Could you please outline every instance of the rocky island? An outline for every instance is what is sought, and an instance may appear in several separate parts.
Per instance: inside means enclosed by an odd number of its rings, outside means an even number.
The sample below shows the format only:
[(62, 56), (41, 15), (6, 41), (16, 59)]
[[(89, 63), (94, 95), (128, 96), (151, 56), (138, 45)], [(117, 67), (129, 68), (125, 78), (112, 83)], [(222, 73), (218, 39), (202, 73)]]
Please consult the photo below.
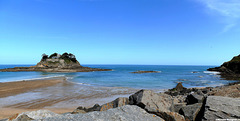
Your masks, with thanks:
[(139, 74), (146, 73), (161, 73), (161, 71), (137, 71), (133, 72), (129, 72), (131, 73), (135, 73)]
[(208, 71), (215, 71), (220, 72), (221, 77), (229, 80), (239, 80), (240, 74), (240, 55), (233, 57), (230, 61), (226, 62), (223, 63), (220, 67), (210, 68), (209, 67)]
[(42, 58), (41, 61), (34, 66), (28, 67), (17, 67), (4, 69), (0, 69), (0, 72), (9, 72), (26, 71), (34, 71), (51, 72), (84, 72), (101, 71), (111, 71), (111, 69), (105, 69), (93, 68), (85, 67), (81, 66), (74, 55), (70, 53), (64, 53), (61, 55), (57, 53), (54, 53), (49, 56), (45, 54), (42, 54)]

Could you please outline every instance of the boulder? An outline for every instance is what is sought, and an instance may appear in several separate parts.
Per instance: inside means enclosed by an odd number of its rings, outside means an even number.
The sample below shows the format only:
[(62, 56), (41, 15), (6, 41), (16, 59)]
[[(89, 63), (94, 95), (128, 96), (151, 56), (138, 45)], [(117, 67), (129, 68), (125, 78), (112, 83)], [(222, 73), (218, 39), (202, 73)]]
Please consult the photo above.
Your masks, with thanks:
[(111, 102), (104, 104), (100, 106), (99, 104), (95, 104), (94, 106), (89, 108), (83, 107), (81, 106), (76, 109), (72, 112), (72, 114), (81, 113), (85, 113), (95, 111), (103, 111), (113, 108), (115, 108), (123, 106), (129, 104), (129, 99), (125, 97), (120, 97)]
[(200, 96), (198, 92), (194, 92), (196, 93), (190, 94), (188, 95), (186, 99), (186, 101), (188, 105), (191, 104), (199, 103), (203, 103), (203, 102), (206, 97), (205, 95), (201, 95), (200, 93)]
[(129, 103), (129, 99), (124, 97), (119, 97), (121, 98), (118, 98), (111, 102), (103, 105), (101, 106), (100, 111), (103, 111), (113, 108), (121, 107), (122, 106), (130, 104)]
[(35, 120), (31, 118), (26, 115), (27, 114), (23, 114), (21, 115), (15, 120), (20, 121), (28, 121)]
[(131, 105), (126, 105), (121, 107), (120, 107), (107, 110), (108, 111), (100, 111), (102, 112), (96, 111), (84, 114), (68, 114), (60, 116), (46, 118), (42, 118), (41, 121), (80, 121), (78, 120), (85, 121), (165, 121), (156, 115), (147, 113), (146, 111), (137, 106)]
[(180, 114), (184, 116), (186, 120), (193, 121), (195, 121), (197, 116), (201, 109), (202, 105), (202, 103), (195, 103), (197, 104), (188, 105), (184, 107), (182, 107), (179, 111)]
[(129, 103), (132, 105), (136, 105), (146, 110), (147, 111), (155, 112), (160, 111), (166, 112), (171, 110), (171, 107), (173, 103), (173, 101), (172, 97), (166, 94), (160, 93), (154, 93), (153, 91), (149, 90), (141, 90), (137, 92), (129, 97)]
[(166, 121), (185, 121), (185, 120), (184, 116), (181, 115), (175, 112), (153, 112), (153, 114), (155, 114), (161, 117)]
[(173, 112), (172, 113), (173, 107), (173, 100), (171, 96), (163, 93), (154, 93), (153, 91), (149, 90), (141, 90), (137, 92), (129, 97), (129, 103), (132, 105), (136, 105), (146, 110), (147, 112), (158, 115), (159, 116), (165, 120), (172, 121), (179, 121), (184, 120), (184, 117), (177, 113)]
[(61, 116), (60, 115), (47, 110), (39, 110), (37, 111), (25, 112), (18, 115), (13, 116), (16, 118), (11, 118), (8, 120), (15, 121), (20, 121), (35, 120), (39, 120), (43, 118), (53, 117), (57, 116)]
[(174, 104), (174, 110), (172, 111), (179, 113), (180, 109), (186, 106), (186, 104), (184, 103), (176, 103), (178, 104)]
[(204, 117), (203, 119), (206, 120), (226, 119), (240, 119), (240, 98), (234, 98), (218, 96), (208, 96), (207, 100), (206, 101)]
[(81, 113), (85, 113), (95, 111), (100, 111), (101, 107), (99, 104), (96, 104), (92, 107), (88, 108), (80, 106), (72, 112), (72, 114)]
[(183, 88), (182, 82), (179, 82), (176, 86), (175, 88), (170, 89), (167, 91), (165, 93), (172, 96), (182, 95), (186, 95), (186, 94), (191, 92), (192, 90), (193, 89), (188, 89), (184, 87)]

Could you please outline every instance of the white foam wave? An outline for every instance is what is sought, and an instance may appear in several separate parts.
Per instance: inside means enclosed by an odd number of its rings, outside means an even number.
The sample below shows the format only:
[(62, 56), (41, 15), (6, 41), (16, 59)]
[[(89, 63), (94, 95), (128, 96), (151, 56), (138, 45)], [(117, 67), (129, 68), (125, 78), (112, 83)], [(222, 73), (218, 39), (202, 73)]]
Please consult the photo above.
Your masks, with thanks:
[(67, 81), (74, 84), (83, 85), (90, 85), (92, 84), (82, 83), (79, 82)]
[(25, 81), (38, 80), (52, 78), (63, 77), (66, 75), (57, 75), (55, 76), (49, 76), (45, 77), (33, 78), (23, 79), (15, 80), (3, 81), (6, 82), (14, 82), (21, 81)]
[(202, 72), (210, 75), (216, 75), (220, 74), (220, 72), (212, 71), (204, 71)]

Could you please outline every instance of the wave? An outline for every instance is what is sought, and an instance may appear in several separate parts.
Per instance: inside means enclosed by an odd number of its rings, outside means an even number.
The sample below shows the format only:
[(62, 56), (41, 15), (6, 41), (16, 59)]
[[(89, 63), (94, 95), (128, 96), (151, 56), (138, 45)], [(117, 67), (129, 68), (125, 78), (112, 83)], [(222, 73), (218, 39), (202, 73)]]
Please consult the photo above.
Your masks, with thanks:
[(204, 71), (202, 72), (210, 75), (216, 75), (220, 74), (220, 72), (212, 71)]
[(21, 81), (25, 81), (38, 80), (52, 78), (63, 77), (66, 75), (58, 75), (56, 76), (49, 76), (45, 77), (33, 78), (23, 79), (13, 80), (3, 81), (6, 82), (14, 82)]

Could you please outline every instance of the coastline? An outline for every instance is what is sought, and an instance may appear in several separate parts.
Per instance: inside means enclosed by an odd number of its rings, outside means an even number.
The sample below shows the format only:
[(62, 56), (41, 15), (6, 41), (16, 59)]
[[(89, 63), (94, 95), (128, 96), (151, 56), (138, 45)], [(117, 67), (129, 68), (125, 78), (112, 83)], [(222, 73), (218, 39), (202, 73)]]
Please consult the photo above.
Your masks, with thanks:
[(18, 94), (27, 92), (36, 89), (51, 86), (55, 85), (59, 83), (62, 83), (65, 79), (66, 81), (65, 77), (54, 77), (56, 78), (40, 79), (23, 80), (22, 81), (6, 82), (0, 83), (0, 98), (11, 96), (17, 95)]
[(76, 107), (81, 106), (89, 107), (94, 105), (95, 103), (102, 104), (113, 100), (119, 97), (127, 97), (137, 91), (137, 89), (126, 88), (116, 87), (96, 87), (78, 84), (67, 81), (65, 77), (53, 77), (53, 78), (30, 80), (24, 81), (6, 82), (0, 83), (0, 119), (8, 118), (14, 114), (29, 111), (33, 111), (42, 109), (46, 109), (59, 114), (68, 112), (72, 112)]
[[(34, 111), (42, 109), (46, 109), (56, 113), (63, 114), (61, 113), (71, 112), (79, 106), (90, 107), (97, 103), (100, 104), (104, 104), (113, 100), (119, 97), (127, 97), (134, 93), (140, 89), (125, 88), (119, 87), (96, 87), (78, 84), (69, 81), (64, 77), (52, 77), (54, 78), (41, 79), (24, 81), (8, 82), (0, 83), (0, 102), (4, 102), (0, 106), (0, 119), (8, 118), (13, 115), (19, 113), (30, 111)], [(212, 89), (211, 95), (219, 96), (236, 97), (240, 97), (238, 92), (240, 87), (239, 82), (234, 82), (226, 85), (215, 87), (211, 87)], [(194, 89), (204, 89), (208, 87), (197, 87)], [(160, 91), (161, 92), (165, 92), (168, 90)], [(187, 89), (193, 89), (192, 87)], [(79, 88), (79, 90), (75, 89)], [(40, 95), (40, 97), (37, 96)]]

